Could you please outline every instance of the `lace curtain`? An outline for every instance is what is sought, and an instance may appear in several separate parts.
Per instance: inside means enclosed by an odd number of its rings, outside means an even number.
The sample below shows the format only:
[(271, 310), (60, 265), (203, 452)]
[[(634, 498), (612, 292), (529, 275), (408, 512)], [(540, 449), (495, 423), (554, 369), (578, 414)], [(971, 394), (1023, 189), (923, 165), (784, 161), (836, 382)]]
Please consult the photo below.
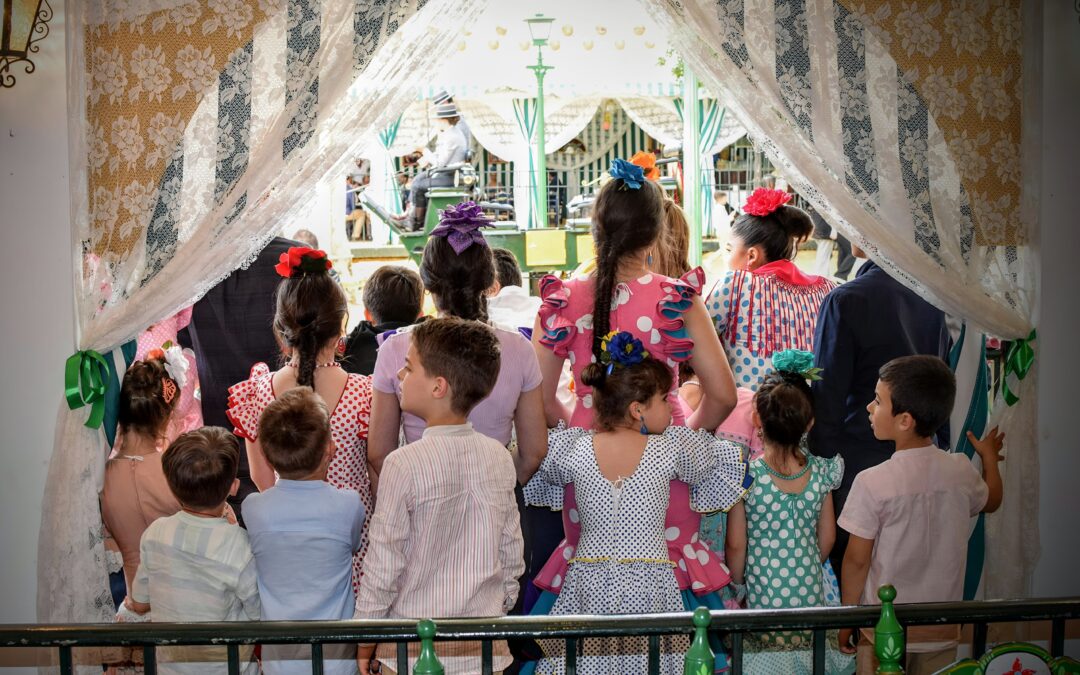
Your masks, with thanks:
[[(1026, 338), (1034, 325), (1037, 251), (1032, 246), (1034, 208), (1020, 208), (1032, 198), (1021, 190), (1022, 16), (1019, 0), (966, 3), (806, 0), (646, 0), (651, 12), (705, 86), (731, 107), (754, 141), (803, 196), (892, 275), (944, 310), (987, 332), (1009, 338)], [(1037, 555), (1038, 453), (1034, 431), (1034, 376), (1023, 382), (1018, 406), (997, 405), (1009, 435), (1005, 501), (1002, 511), (986, 520), (992, 550), (1012, 552), (988, 559), (985, 589), (990, 597), (1012, 597), (1026, 594)]]
[[(406, 109), (413, 89), (403, 86), (421, 72), (432, 72), (459, 30), (483, 10), (486, 2), (458, 3), (451, 0), (233, 0), (226, 2), (183, 0), (112, 0), (95, 3), (70, 3), (67, 12), (71, 178), (75, 251), (78, 349), (100, 351), (111, 364), (111, 353), (148, 325), (189, 305), (234, 269), (247, 263), (281, 227), (297, 217), (316, 182), (330, 171), (345, 173), (345, 159), (354, 157), (366, 130), (384, 128)], [(101, 430), (83, 426), (89, 410), (61, 407), (45, 491), (38, 560), (38, 612), (40, 622), (111, 621), (112, 607), (107, 584), (97, 496), (108, 449)]]

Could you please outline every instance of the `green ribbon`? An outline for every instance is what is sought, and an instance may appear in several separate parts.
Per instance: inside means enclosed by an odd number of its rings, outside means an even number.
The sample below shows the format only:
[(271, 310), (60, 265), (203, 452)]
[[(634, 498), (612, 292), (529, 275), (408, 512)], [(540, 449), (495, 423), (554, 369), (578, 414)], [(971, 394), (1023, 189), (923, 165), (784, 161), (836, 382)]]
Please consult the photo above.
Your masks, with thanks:
[(1012, 342), (1007, 350), (1002, 381), (1002, 396), (1007, 405), (1012, 406), (1019, 401), (1019, 397), (1011, 388), (1009, 384), (1010, 375), (1014, 375), (1018, 381), (1025, 378), (1033, 365), (1035, 357), (1034, 349), (1031, 344), (1036, 338), (1036, 332), (1034, 328), (1026, 339), (1019, 339)]
[(92, 429), (101, 427), (105, 412), (105, 395), (107, 387), (106, 382), (110, 371), (107, 361), (95, 350), (83, 350), (76, 353), (67, 359), (65, 366), (65, 396), (69, 409), (73, 410), (89, 404), (92, 410), (84, 426)]

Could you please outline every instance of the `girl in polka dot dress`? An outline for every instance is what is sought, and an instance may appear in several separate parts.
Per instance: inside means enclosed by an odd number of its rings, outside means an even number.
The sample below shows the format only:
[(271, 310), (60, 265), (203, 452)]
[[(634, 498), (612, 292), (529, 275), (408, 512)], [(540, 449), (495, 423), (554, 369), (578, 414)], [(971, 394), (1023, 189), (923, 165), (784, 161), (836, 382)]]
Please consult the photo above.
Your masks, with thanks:
[[(275, 473), (266, 460), (258, 441), (258, 422), (263, 409), (281, 393), (298, 386), (311, 386), (331, 411), (330, 421), (334, 455), (328, 467), (327, 482), (340, 489), (356, 490), (360, 495), (367, 519), (374, 510), (367, 464), (367, 437), (370, 414), (371, 380), (369, 376), (346, 373), (336, 361), (343, 338), (347, 314), (347, 301), (341, 286), (328, 275), (331, 264), (324, 251), (295, 246), (282, 256), (276, 270), (284, 277), (276, 292), (276, 312), (273, 327), (286, 359), (285, 366), (273, 373), (264, 362), (252, 366), (250, 378), (230, 387), (227, 414), (237, 434), (245, 439), (252, 479), (261, 491), (276, 483)], [(359, 549), (353, 559), (353, 588), (358, 592), (362, 560), (367, 548), (367, 524), (365, 520)]]
[[(631, 614), (685, 611), (684, 603), (669, 553), (664, 521), (669, 502), (669, 482), (679, 480), (691, 485), (692, 499), (729, 508), (743, 496), (746, 467), (741, 447), (702, 431), (671, 425), (673, 403), (667, 398), (674, 378), (668, 365), (649, 356), (641, 342), (628, 332), (610, 333), (603, 341), (600, 362), (586, 367), (582, 378), (593, 390), (596, 432), (560, 426), (549, 434), (549, 452), (537, 474), (524, 489), (527, 503), (546, 504), (568, 484), (574, 483), (581, 534), (550, 614)], [(578, 672), (587, 675), (647, 672), (646, 638), (583, 639), (577, 662)], [(663, 638), (660, 671), (664, 673), (681, 673), (687, 637)], [(564, 643), (560, 640), (541, 641), (545, 656), (535, 668), (541, 674), (564, 673)]]
[[(749, 464), (754, 483), (744, 500), (729, 511), (726, 544), (727, 560), (735, 586), (745, 584), (747, 606), (752, 609), (769, 609), (822, 606), (826, 605), (822, 562), (827, 558), (835, 539), (836, 526), (831, 491), (838, 487), (844, 470), (842, 457), (822, 458), (810, 455), (800, 448), (800, 440), (813, 424), (813, 403), (806, 377), (815, 377), (812, 354), (790, 350), (772, 355), (777, 371), (767, 376), (753, 398), (752, 423), (764, 440), (764, 455)], [(768, 675), (779, 673), (797, 675), (813, 673), (810, 632), (772, 632), (747, 635), (744, 641), (744, 673)], [(831, 632), (826, 653), (826, 672), (834, 674), (854, 672), (854, 660), (838, 651), (835, 632)]]

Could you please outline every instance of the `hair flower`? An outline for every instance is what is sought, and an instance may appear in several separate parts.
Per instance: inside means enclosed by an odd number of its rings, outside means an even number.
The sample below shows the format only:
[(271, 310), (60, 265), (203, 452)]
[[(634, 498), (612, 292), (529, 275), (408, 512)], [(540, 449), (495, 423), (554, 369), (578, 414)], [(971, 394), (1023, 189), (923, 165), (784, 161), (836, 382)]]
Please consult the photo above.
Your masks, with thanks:
[(316, 273), (328, 271), (333, 267), (325, 251), (304, 247), (290, 247), (288, 251), (279, 255), (279, 261), (275, 268), (278, 274), (284, 278), (289, 278), (309, 273)]
[(634, 190), (640, 189), (645, 181), (645, 175), (642, 167), (622, 159), (616, 158), (612, 162), (609, 172), (612, 178), (621, 179), (623, 183), (622, 189), (628, 188)]
[(490, 220), (485, 217), (480, 206), (472, 201), (464, 201), (459, 204), (450, 206), (440, 212), (440, 222), (432, 231), (430, 236), (437, 237), (445, 237), (455, 252), (459, 255), (473, 244), (487, 246), (486, 240), (479, 228), (492, 224)]
[(811, 381), (821, 380), (822, 369), (814, 366), (814, 353), (793, 349), (788, 349), (774, 353), (771, 358), (774, 367), (778, 372), (795, 374)]
[(660, 170), (656, 165), (656, 157), (654, 153), (646, 151), (639, 151), (631, 157), (630, 162), (635, 165), (641, 167), (645, 178), (652, 181), (658, 181), (660, 177)]
[(620, 332), (612, 331), (601, 340), (602, 351), (601, 356), (601, 362), (606, 365), (608, 374), (616, 367), (622, 367), (637, 364), (650, 357), (649, 352), (644, 348), (643, 343), (629, 332), (625, 331)]
[(792, 195), (782, 190), (762, 188), (758, 188), (749, 196), (743, 209), (745, 213), (757, 216), (765, 216), (769, 215), (791, 200)]
[(166, 371), (170, 378), (175, 381), (178, 387), (183, 388), (187, 382), (187, 375), (190, 367), (190, 363), (185, 354), (185, 350), (179, 345), (167, 343), (164, 346), (164, 358)]

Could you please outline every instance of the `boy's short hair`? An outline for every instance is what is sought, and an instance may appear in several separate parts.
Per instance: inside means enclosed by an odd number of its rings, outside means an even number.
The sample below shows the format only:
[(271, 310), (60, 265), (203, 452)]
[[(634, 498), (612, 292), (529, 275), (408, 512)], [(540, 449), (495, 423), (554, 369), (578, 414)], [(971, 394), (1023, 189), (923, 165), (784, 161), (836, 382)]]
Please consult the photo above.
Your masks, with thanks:
[(181, 505), (199, 508), (213, 508), (225, 502), (236, 476), (239, 459), (239, 449), (237, 437), (221, 427), (206, 426), (181, 435), (171, 443), (162, 456), (162, 467), (169, 487)]
[(893, 416), (908, 412), (916, 422), (915, 432), (921, 437), (929, 437), (936, 433), (950, 418), (954, 404), (956, 391), (955, 376), (947, 364), (938, 357), (923, 355), (917, 355), (897, 358), (885, 364), (879, 371), (879, 379), (889, 386)]
[(512, 252), (504, 248), (492, 248), (492, 252), (496, 269), (496, 277), (501, 287), (514, 286), (522, 286), (523, 278), (517, 259)]
[(424, 321), (411, 332), (411, 339), (424, 369), (429, 375), (446, 378), (451, 390), (451, 408), (456, 414), (466, 415), (482, 400), (489, 395), (495, 384), (500, 368), (500, 345), (495, 331), (484, 323), (452, 317)]
[(330, 438), (330, 414), (323, 400), (310, 388), (305, 386), (292, 388), (280, 395), (263, 410), (258, 423), (258, 437), (267, 461), (282, 478), (291, 479), (310, 475), (321, 466)]
[(408, 324), (416, 320), (422, 310), (424, 288), (419, 274), (405, 266), (381, 266), (371, 275), (364, 285), (362, 298), (365, 308), (369, 310), (375, 323), (395, 322)]

